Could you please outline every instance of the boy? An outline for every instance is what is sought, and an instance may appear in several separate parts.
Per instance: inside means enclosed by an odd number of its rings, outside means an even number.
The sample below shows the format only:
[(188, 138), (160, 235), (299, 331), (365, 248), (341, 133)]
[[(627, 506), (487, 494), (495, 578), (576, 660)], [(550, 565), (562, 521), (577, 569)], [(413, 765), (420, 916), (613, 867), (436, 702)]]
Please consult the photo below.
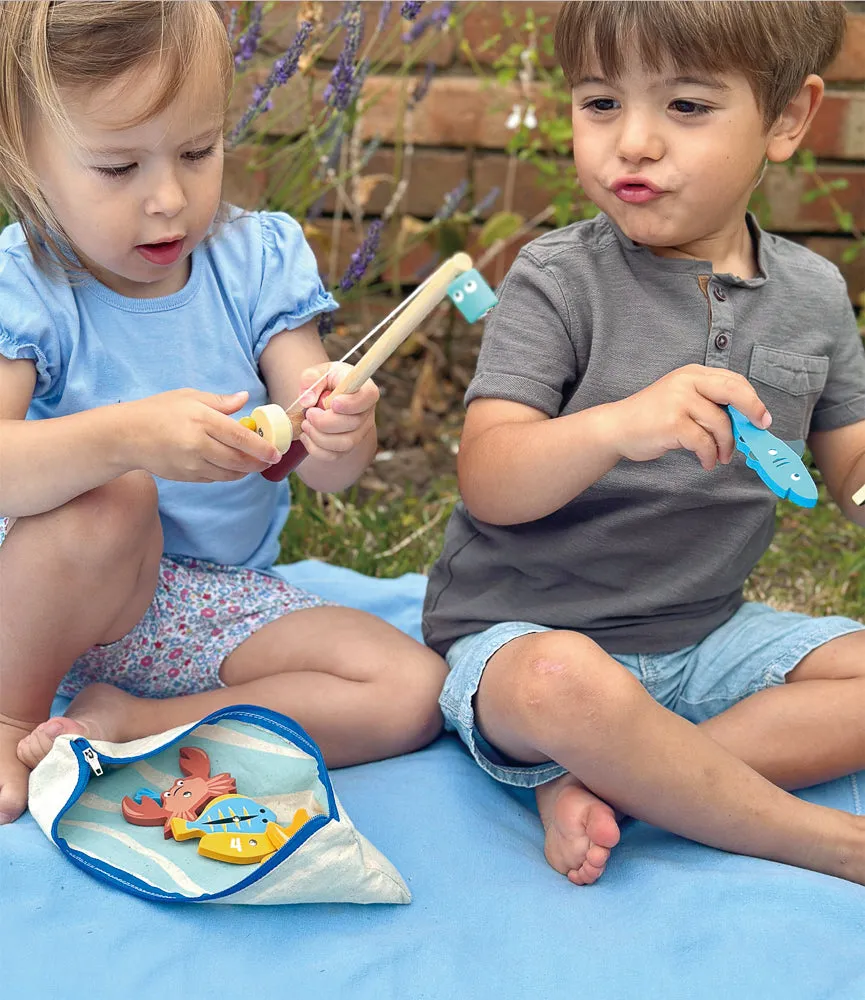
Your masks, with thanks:
[(523, 250), (500, 290), (500, 302), (488, 323), (468, 403), (458, 467), (463, 500), (451, 518), (442, 555), (431, 574), (424, 614), (425, 638), (451, 666), (441, 701), (449, 727), (458, 731), (479, 764), (501, 782), (536, 788), (548, 862), (577, 885), (595, 882), (619, 838), (615, 809), (721, 849), (773, 859), (865, 883), (865, 819), (803, 802), (787, 791), (865, 768), (865, 629), (839, 616), (819, 620), (743, 602), (742, 584), (772, 540), (775, 498), (736, 452), (725, 403), (784, 439), (806, 438), (832, 496), (851, 519), (865, 525), (865, 512), (849, 499), (865, 476), (865, 357), (842, 279), (834, 266), (795, 244), (762, 232), (745, 209), (767, 161), (784, 162), (799, 146), (824, 94), (820, 74), (839, 51), (845, 13), (841, 3), (566, 3), (556, 27), (556, 50), (573, 93), (574, 160), (580, 184), (603, 214), (538, 239)]

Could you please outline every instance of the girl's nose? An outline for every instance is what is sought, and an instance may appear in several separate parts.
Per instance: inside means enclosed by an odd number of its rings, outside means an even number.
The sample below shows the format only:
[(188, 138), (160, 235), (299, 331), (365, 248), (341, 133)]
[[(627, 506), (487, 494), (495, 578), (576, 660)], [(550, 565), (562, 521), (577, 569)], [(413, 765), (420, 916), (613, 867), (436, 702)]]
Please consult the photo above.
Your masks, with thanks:
[(176, 216), (188, 204), (184, 191), (173, 170), (166, 170), (157, 178), (155, 186), (149, 191), (145, 201), (145, 212), (149, 215), (162, 215), (169, 218)]
[(655, 128), (649, 115), (638, 113), (627, 113), (622, 115), (617, 145), (617, 151), (622, 159), (636, 163), (644, 159), (657, 160), (663, 155), (664, 143), (659, 131)]

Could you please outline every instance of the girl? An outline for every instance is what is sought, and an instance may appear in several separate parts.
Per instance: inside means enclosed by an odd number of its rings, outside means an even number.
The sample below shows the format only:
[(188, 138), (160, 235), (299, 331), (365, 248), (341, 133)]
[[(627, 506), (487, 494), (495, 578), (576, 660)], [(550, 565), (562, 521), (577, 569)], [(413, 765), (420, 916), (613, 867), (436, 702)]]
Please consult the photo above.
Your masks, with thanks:
[[(0, 823), (14, 820), (26, 806), (27, 776), (60, 732), (122, 742), (191, 721), (227, 704), (254, 703), (287, 713), (308, 729), (333, 767), (405, 753), (433, 740), (441, 726), (436, 700), (445, 672), (440, 657), (386, 623), (295, 589), (270, 572), (289, 505), (287, 488), (257, 475), (280, 457), (273, 447), (239, 424), (236, 417), (268, 399), (288, 405), (324, 372), (332, 389), (349, 366), (329, 364), (316, 332), (315, 314), (334, 309), (297, 223), (283, 213), (244, 213), (221, 205), (222, 136), (232, 76), (232, 57), (218, 6), (208, 2), (62, 2), (0, 4), (0, 188), (18, 221), (0, 235), (0, 510), (5, 516), (0, 534)], [(374, 454), (376, 387), (368, 382), (358, 393), (334, 398), (332, 410), (308, 409), (302, 435), (309, 454), (298, 474), (315, 490), (339, 490), (355, 480)], [(59, 682), (61, 694), (74, 697), (66, 716), (46, 721)]]

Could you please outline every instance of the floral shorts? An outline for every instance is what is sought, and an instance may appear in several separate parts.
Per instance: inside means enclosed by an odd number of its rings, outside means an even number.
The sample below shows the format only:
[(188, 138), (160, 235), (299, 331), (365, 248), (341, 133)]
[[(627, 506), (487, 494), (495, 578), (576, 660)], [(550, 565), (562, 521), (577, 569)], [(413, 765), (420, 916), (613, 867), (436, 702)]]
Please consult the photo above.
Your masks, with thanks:
[(328, 605), (327, 601), (299, 589), (268, 573), (175, 556), (161, 559), (158, 583), (150, 606), (138, 624), (122, 639), (104, 646), (94, 646), (78, 659), (63, 679), (57, 694), (71, 698), (92, 682), (105, 682), (141, 697), (161, 698), (196, 693), (224, 686), (218, 674), (223, 660), (240, 644), (265, 625), (292, 611)]

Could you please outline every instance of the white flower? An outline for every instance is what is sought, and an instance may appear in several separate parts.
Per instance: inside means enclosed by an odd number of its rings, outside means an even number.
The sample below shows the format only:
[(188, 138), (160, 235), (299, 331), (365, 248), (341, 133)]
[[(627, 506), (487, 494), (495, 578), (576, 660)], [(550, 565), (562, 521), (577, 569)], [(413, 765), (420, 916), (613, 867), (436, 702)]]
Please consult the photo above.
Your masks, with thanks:
[(506, 130), (515, 130), (520, 126), (522, 119), (522, 107), (518, 104), (514, 104), (512, 110), (505, 123)]

